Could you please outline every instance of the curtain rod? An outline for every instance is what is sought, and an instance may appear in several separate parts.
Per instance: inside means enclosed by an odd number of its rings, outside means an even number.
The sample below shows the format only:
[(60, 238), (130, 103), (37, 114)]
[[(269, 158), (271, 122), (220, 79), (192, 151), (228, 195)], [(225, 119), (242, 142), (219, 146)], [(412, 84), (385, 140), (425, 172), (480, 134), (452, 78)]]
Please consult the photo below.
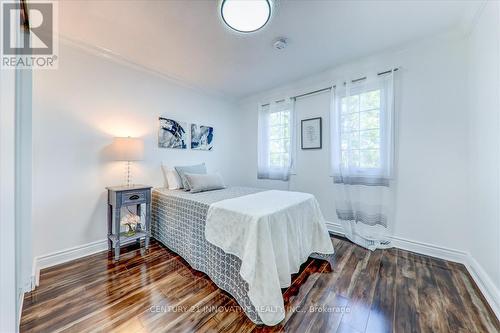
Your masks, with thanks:
[[(336, 87), (335, 85), (327, 87), (306, 93), (305, 93), (291, 97), (291, 99), (295, 99), (315, 94), (322, 92), (331, 90), (331, 89)], [(377, 73), (378, 76), (390, 73), (394, 71), (398, 71), (400, 67), (396, 67), (395, 69), (389, 70)], [(365, 77), (360, 78), (352, 80), (351, 82), (354, 83), (367, 79), (366, 75)], [(269, 106), (270, 104), (271, 103), (261, 104), (262, 107)], [(276, 103), (283, 102), (286, 100), (284, 99), (280, 99), (282, 100), (275, 101)]]

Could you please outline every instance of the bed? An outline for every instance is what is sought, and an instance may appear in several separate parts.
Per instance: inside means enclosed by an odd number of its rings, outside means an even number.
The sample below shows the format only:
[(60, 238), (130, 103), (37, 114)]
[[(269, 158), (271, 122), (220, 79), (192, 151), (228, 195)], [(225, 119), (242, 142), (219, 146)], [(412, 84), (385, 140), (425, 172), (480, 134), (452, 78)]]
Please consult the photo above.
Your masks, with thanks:
[[(155, 189), (153, 193), (152, 208), (152, 236), (185, 259), (193, 268), (207, 274), (217, 286), (233, 296), (251, 321), (257, 324), (275, 325), (285, 317), (281, 289), (290, 286), (290, 274), (298, 272), (297, 263), (301, 264), (311, 255), (322, 259), (334, 252), (322, 217), (314, 197), (310, 198), (299, 192), (280, 193), (253, 188), (241, 187), (230, 187), (224, 189), (198, 193), (192, 193), (181, 190)], [(258, 236), (253, 230), (243, 230), (250, 225), (282, 225), (286, 229), (297, 229), (278, 221), (271, 223), (262, 223), (261, 219), (276, 216), (289, 220), (300, 214), (292, 211), (307, 201), (307, 205), (312, 205), (311, 211), (317, 224), (313, 230), (314, 235), (308, 238), (307, 245), (300, 255), (294, 253), (289, 259), (287, 250), (281, 254), (286, 260), (276, 259), (280, 256), (279, 246), (271, 238), (282, 239), (287, 237), (272, 235), (272, 231), (264, 231), (270, 238), (266, 242), (259, 239), (264, 238), (262, 230)], [(303, 248), (302, 236), (297, 238), (300, 233), (292, 233), (292, 240), (286, 240)], [(268, 265), (276, 264), (280, 266), (259, 266), (263, 261), (268, 261)], [(264, 247), (254, 249), (253, 242)], [(282, 203), (274, 199), (282, 195)], [(245, 208), (259, 213), (245, 212)], [(310, 240), (320, 245), (310, 245)], [(286, 262), (286, 267), (282, 268), (282, 262)], [(294, 200), (298, 203), (286, 204)]]

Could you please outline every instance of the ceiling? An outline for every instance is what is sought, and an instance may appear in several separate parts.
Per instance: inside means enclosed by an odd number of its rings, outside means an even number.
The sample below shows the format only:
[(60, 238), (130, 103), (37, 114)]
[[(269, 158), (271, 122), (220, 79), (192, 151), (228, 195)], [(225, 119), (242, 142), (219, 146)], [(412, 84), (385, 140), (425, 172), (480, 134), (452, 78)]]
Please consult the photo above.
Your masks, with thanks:
[[(217, 0), (116, 1), (60, 1), (59, 6), (59, 33), (68, 39), (108, 50), (124, 59), (199, 88), (236, 99), (312, 74), (352, 59), (368, 55), (437, 33), (472, 21), (481, 3), (477, 1), (318, 1), (280, 1), (275, 15), (267, 26), (257, 33), (245, 35), (235, 33), (224, 27), (217, 14)], [(284, 36), (289, 39), (289, 46), (280, 52), (271, 46), (276, 38)]]

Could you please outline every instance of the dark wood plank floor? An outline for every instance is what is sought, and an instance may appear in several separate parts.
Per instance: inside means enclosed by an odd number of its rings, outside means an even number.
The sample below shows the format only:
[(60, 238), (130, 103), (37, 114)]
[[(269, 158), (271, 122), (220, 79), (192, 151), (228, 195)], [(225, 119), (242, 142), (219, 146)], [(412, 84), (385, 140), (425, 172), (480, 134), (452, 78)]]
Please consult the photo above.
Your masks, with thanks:
[(233, 298), (216, 287), (207, 276), (190, 268), (189, 264), (154, 240), (148, 253), (134, 245), (125, 248), (119, 263), (113, 262), (111, 253), (103, 252), (41, 271), (40, 287), (25, 296), (21, 325), (22, 332), (160, 332), (269, 332), (273, 331), (308, 332), (500, 332), (500, 325), (465, 268), (461, 265), (396, 249), (367, 251), (341, 238), (332, 238), (336, 252), (329, 262), (311, 259), (304, 264), (300, 272), (293, 277), (293, 285), (283, 293), (287, 310), (286, 317), (282, 323), (272, 328), (255, 326), (243, 313)]

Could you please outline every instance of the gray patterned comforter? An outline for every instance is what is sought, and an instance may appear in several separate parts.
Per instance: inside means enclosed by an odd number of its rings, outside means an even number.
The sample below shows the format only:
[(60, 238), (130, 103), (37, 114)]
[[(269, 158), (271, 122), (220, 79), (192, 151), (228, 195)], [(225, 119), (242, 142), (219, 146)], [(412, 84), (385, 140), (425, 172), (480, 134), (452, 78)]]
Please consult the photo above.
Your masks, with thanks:
[(231, 187), (226, 189), (199, 193), (191, 193), (180, 190), (157, 189), (153, 190), (152, 207), (152, 236), (169, 248), (181, 256), (195, 269), (206, 273), (218, 287), (224, 290), (233, 296), (249, 318), (256, 324), (263, 324), (248, 296), (248, 285), (242, 278), (239, 273), (242, 261), (237, 257), (224, 251), (208, 242), (205, 238), (205, 224), (207, 214), (210, 204), (223, 200), (260, 192), (260, 189), (241, 187)]

